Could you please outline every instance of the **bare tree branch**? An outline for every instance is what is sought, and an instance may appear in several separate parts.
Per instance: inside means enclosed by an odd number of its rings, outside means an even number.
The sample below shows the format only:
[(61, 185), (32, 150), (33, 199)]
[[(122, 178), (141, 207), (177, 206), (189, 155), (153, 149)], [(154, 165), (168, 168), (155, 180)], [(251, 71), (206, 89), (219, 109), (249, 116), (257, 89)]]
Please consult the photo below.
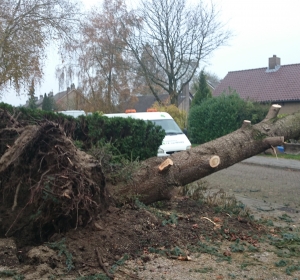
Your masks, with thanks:
[[(182, 90), (183, 85), (191, 80), (199, 67), (200, 61), (204, 60), (215, 50), (220, 46), (226, 44), (231, 34), (218, 19), (219, 14), (213, 4), (205, 6), (202, 1), (197, 5), (188, 7), (186, 1), (178, 0), (142, 0), (141, 6), (136, 12), (136, 17), (141, 19), (142, 21), (126, 40), (129, 48), (139, 63), (146, 80), (155, 97), (158, 99), (157, 93), (153, 89), (152, 84), (159, 86), (170, 95), (172, 104), (177, 105), (179, 95)], [(142, 55), (145, 50), (150, 58), (156, 65), (159, 70), (157, 73), (153, 72), (148, 63), (142, 59)]]

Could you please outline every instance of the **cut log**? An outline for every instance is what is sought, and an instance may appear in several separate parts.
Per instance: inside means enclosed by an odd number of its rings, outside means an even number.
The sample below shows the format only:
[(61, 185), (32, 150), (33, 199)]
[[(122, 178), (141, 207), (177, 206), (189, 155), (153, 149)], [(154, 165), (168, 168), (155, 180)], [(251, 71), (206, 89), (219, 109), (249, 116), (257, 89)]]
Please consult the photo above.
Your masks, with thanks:
[(220, 157), (218, 156), (213, 156), (209, 161), (209, 165), (213, 168), (217, 167), (220, 163)]
[(244, 120), (243, 123), (242, 127), (241, 128), (241, 129), (245, 129), (250, 127), (251, 125), (251, 121), (247, 120)]
[(275, 104), (273, 104), (270, 109), (266, 117), (265, 116), (265, 121), (268, 120), (272, 119), (276, 117), (277, 117), (278, 114), (281, 108), (281, 105)]
[(169, 158), (167, 158), (164, 162), (160, 164), (158, 168), (159, 168), (159, 171), (162, 171), (167, 169), (171, 166), (173, 165), (173, 161)]

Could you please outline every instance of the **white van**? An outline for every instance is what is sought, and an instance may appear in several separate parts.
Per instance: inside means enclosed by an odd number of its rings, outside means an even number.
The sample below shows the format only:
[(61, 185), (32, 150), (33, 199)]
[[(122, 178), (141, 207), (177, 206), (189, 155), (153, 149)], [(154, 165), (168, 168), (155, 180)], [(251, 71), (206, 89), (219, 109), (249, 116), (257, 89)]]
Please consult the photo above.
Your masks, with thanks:
[(108, 114), (104, 114), (104, 116), (111, 117), (121, 117), (126, 118), (130, 117), (136, 119), (148, 120), (160, 126), (165, 130), (166, 134), (165, 138), (164, 138), (161, 146), (159, 147), (157, 156), (161, 157), (163, 156), (167, 156), (173, 153), (190, 149), (191, 148), (191, 144), (189, 140), (179, 127), (172, 117), (168, 113), (164, 112), (143, 112), (141, 113), (130, 113)]
[(76, 118), (81, 115), (87, 116), (86, 115), (86, 114), (84, 110), (69, 110), (67, 111), (58, 111), (58, 113), (61, 113), (66, 115), (71, 116), (75, 118)]

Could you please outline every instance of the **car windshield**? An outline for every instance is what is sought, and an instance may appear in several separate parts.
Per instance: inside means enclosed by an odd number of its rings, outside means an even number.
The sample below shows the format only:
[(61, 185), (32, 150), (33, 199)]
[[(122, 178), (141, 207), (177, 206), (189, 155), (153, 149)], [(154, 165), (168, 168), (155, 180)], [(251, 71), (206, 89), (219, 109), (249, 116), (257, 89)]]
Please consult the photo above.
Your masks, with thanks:
[(160, 126), (165, 130), (166, 134), (166, 135), (170, 135), (183, 134), (182, 130), (180, 128), (177, 124), (173, 119), (164, 119), (162, 120), (152, 120), (153, 123)]

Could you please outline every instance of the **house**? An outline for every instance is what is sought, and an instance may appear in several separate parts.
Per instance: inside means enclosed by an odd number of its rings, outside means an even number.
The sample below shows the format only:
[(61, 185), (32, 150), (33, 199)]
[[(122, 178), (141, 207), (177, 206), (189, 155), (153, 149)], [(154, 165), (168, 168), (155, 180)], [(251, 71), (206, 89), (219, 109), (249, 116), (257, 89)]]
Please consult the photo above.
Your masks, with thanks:
[[(59, 92), (53, 96), (53, 92), (49, 92), (47, 96), (53, 98), (57, 106), (57, 109), (61, 111), (62, 110), (78, 110), (83, 109), (83, 105), (85, 104), (85, 99), (83, 95), (80, 90), (76, 89), (74, 84), (72, 84), (70, 88), (69, 86), (66, 91)], [(35, 102), (37, 106), (38, 109), (42, 109), (42, 105), (44, 97), (43, 95), (40, 95), (40, 97), (35, 97)], [(24, 106), (24, 107), (28, 107), (29, 103), (29, 101), (28, 100)]]
[[(135, 109), (138, 112), (146, 112), (147, 109), (152, 107), (155, 102), (157, 101), (154, 95), (144, 95), (142, 96), (136, 96), (135, 101), (130, 103), (130, 108), (128, 106), (124, 109)], [(178, 96), (178, 108), (187, 112), (188, 113), (193, 98), (193, 94), (189, 91), (189, 85), (187, 82), (183, 88), (182, 94)], [(159, 95), (160, 100), (165, 104), (170, 104), (169, 94), (163, 94)], [(213, 87), (209, 82), (209, 86), (213, 89), (215, 89)]]
[(244, 99), (264, 103), (278, 104), (282, 106), (280, 113), (285, 114), (289, 114), (295, 112), (300, 111), (300, 64), (281, 65), (281, 59), (274, 54), (273, 57), (270, 57), (268, 67), (253, 69), (229, 72), (216, 88), (213, 92), (213, 96), (218, 96), (224, 92), (228, 92), (229, 89), (234, 90)]
[(70, 85), (72, 87), (68, 87), (66, 91), (64, 91), (60, 92), (53, 96), (54, 99), (57, 106), (59, 110), (79, 110), (83, 109), (83, 107), (86, 101), (84, 97), (84, 96), (80, 90), (76, 89), (74, 83)]
[[(156, 101), (157, 101), (154, 95), (144, 95), (140, 96), (136, 96), (135, 101), (130, 103), (130, 105), (127, 104), (125, 109), (135, 109), (137, 113), (138, 112), (145, 112), (148, 110), (147, 109), (151, 108)], [(193, 96), (191, 95), (193, 94), (189, 93), (189, 98), (187, 99), (185, 95), (186, 94), (179, 95), (178, 98), (178, 104), (179, 102), (178, 108), (182, 110), (188, 110)], [(158, 96), (163, 103), (169, 106), (170, 102), (169, 94), (162, 94)], [(186, 104), (186, 100), (189, 100), (188, 104), (187, 102)]]

